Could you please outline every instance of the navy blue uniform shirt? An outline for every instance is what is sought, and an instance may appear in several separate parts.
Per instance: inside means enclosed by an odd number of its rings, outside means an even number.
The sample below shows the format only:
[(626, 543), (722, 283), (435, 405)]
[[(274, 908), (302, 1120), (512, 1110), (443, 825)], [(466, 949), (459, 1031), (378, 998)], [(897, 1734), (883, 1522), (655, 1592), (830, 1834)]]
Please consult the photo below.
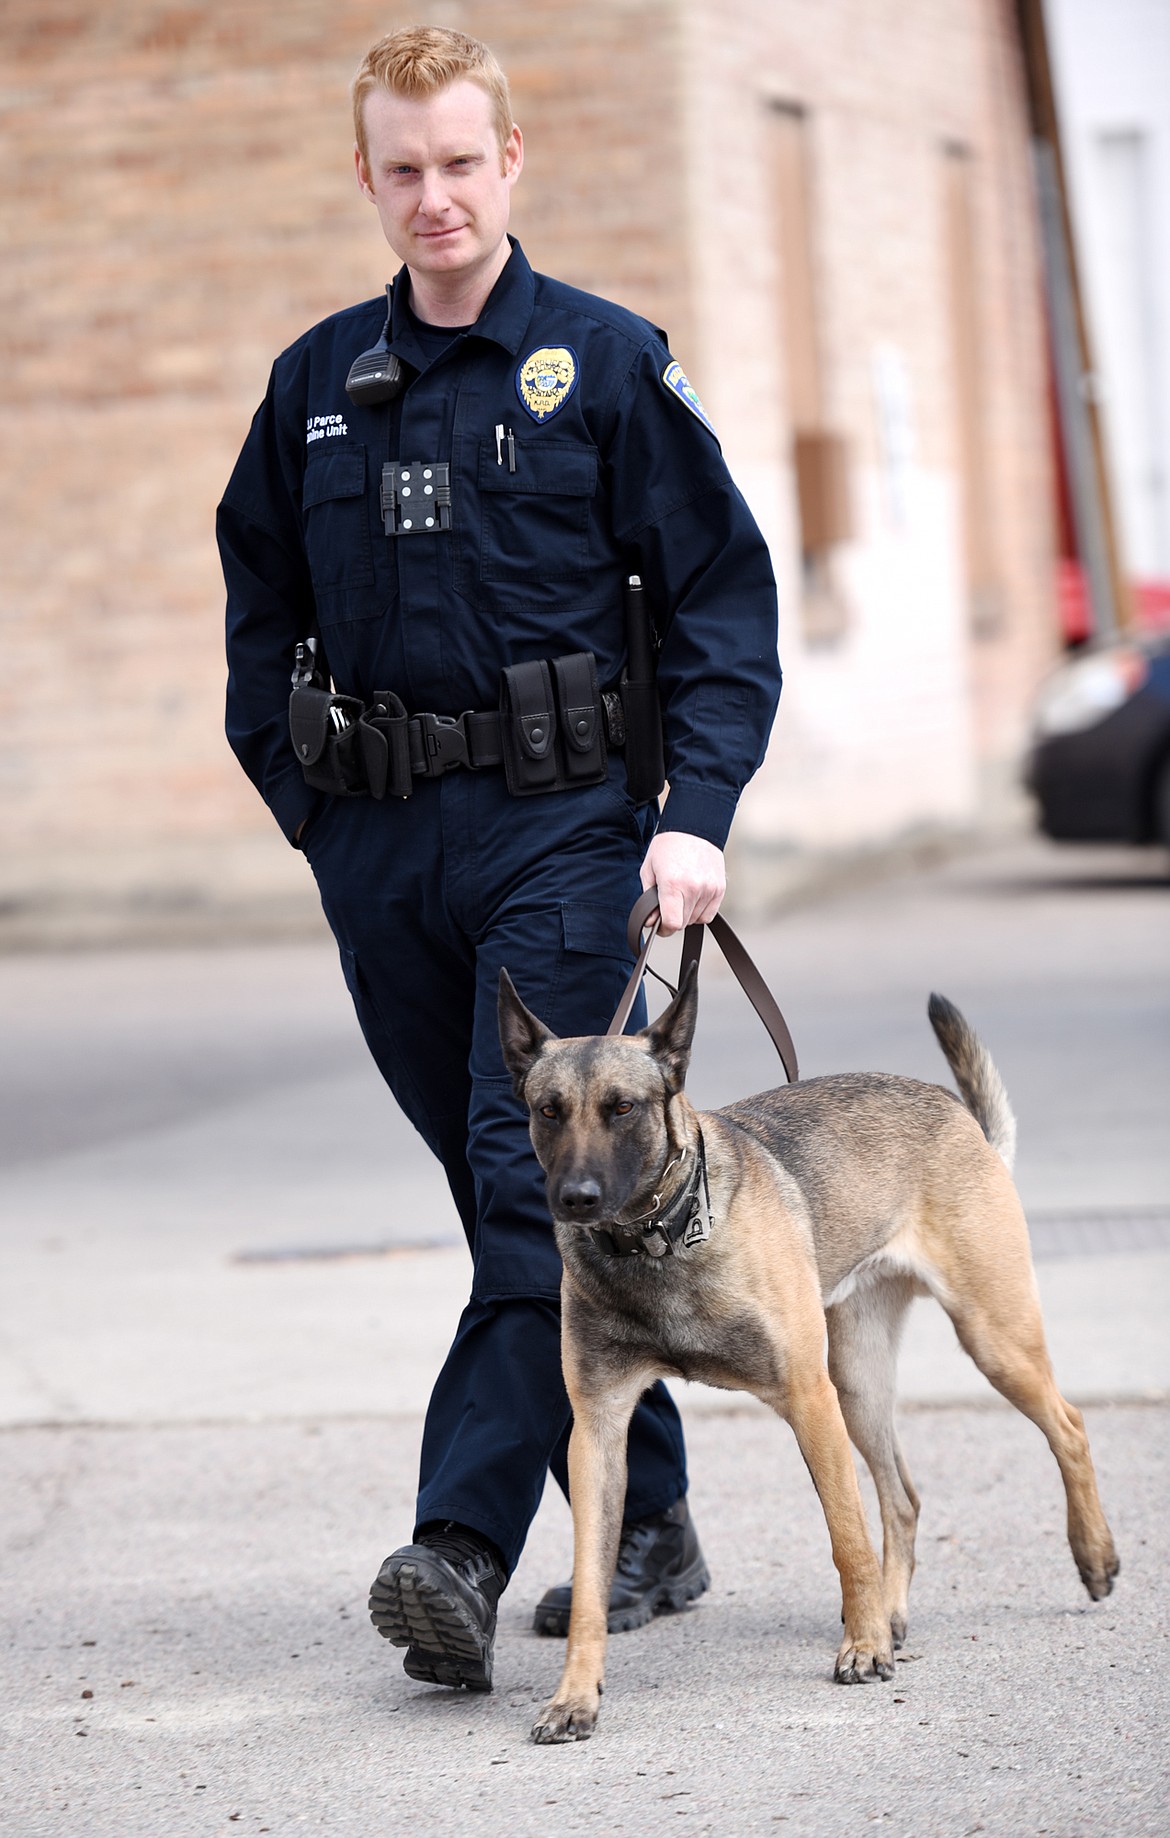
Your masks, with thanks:
[[(475, 326), (429, 360), (412, 320), (405, 268), (393, 287), (390, 348), (416, 375), (395, 403), (357, 408), (343, 389), (353, 358), (376, 343), (385, 323), (385, 300), (374, 299), (324, 320), (280, 355), (221, 504), (217, 527), (228, 592), (228, 738), (289, 839), (322, 798), (305, 784), (288, 736), (287, 709), (294, 648), (317, 616), (336, 688), (367, 701), (375, 688), (396, 691), (411, 712), (496, 708), (501, 667), (524, 660), (592, 650), (602, 685), (616, 683), (625, 661), (622, 578), (639, 573), (663, 637), (658, 666), (670, 790), (660, 827), (693, 833), (723, 846), (740, 791), (762, 760), (780, 689), (774, 578), (765, 542), (726, 469), (716, 440), (659, 331), (618, 306), (534, 273), (515, 245)], [(385, 536), (380, 505), (381, 467), (387, 460), (450, 463), (452, 528), (434, 534)]]

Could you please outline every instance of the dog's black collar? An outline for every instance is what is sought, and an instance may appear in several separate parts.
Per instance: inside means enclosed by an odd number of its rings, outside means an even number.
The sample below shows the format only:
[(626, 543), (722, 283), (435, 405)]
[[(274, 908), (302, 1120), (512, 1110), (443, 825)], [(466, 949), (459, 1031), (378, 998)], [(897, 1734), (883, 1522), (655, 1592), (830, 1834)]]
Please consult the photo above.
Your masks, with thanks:
[(712, 1220), (704, 1141), (699, 1130), (692, 1169), (684, 1185), (665, 1209), (661, 1211), (658, 1195), (650, 1214), (627, 1225), (590, 1228), (590, 1236), (598, 1249), (609, 1255), (628, 1256), (643, 1254), (659, 1257), (703, 1243), (710, 1237)]

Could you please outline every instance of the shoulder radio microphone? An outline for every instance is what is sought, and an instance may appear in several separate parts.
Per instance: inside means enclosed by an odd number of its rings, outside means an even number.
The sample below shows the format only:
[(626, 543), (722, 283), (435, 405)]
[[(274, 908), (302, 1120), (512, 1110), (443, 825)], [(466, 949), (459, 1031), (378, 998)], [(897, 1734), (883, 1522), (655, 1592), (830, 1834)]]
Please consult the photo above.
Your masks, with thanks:
[(376, 344), (358, 356), (351, 365), (345, 384), (346, 394), (356, 406), (374, 406), (396, 399), (406, 388), (411, 372), (389, 348), (391, 297), (391, 285), (386, 285), (387, 316), (384, 328)]

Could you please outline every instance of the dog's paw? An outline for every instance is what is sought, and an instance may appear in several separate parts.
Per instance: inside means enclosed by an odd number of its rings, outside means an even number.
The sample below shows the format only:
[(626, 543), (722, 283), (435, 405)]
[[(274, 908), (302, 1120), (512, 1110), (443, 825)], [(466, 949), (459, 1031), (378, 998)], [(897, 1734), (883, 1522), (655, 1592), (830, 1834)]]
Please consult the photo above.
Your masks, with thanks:
[(599, 1710), (600, 1696), (595, 1692), (590, 1699), (583, 1696), (565, 1700), (554, 1699), (544, 1710), (532, 1728), (532, 1738), (538, 1745), (544, 1745), (589, 1739), (595, 1729)]
[(1120, 1569), (1120, 1561), (1111, 1542), (1104, 1553), (1094, 1561), (1078, 1562), (1078, 1570), (1082, 1581), (1090, 1597), (1095, 1601), (1102, 1600), (1110, 1594)]
[(895, 1674), (892, 1651), (888, 1641), (880, 1643), (861, 1639), (851, 1641), (847, 1636), (837, 1655), (834, 1672), (835, 1682), (848, 1685), (891, 1680)]

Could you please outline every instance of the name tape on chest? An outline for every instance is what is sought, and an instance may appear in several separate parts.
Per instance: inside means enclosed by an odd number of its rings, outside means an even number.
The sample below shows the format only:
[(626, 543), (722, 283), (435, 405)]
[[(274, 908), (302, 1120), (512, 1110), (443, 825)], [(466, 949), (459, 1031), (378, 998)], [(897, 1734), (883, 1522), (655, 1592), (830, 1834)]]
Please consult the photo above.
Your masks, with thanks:
[(579, 364), (575, 352), (567, 346), (542, 346), (530, 353), (521, 363), (516, 374), (516, 390), (521, 404), (538, 424), (558, 413), (574, 392), (579, 378)]
[(309, 416), (306, 423), (306, 444), (310, 445), (323, 439), (348, 436), (348, 427), (344, 415), (339, 414)]
[(714, 435), (715, 430), (696, 391), (689, 381), (680, 363), (676, 360), (672, 360), (663, 372), (661, 380), (669, 392), (675, 396)]

